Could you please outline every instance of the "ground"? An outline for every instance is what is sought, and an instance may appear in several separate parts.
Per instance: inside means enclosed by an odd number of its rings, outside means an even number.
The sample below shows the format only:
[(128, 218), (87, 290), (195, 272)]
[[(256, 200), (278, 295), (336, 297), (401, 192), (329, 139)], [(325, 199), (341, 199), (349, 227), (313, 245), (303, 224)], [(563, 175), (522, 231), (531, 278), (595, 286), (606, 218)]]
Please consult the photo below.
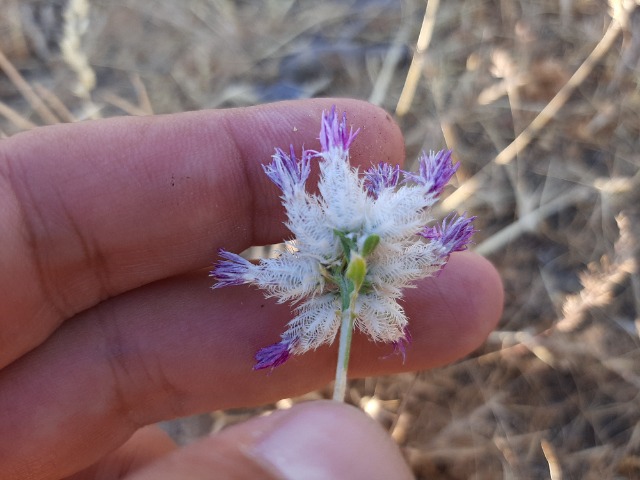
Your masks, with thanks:
[[(265, 1), (193, 0), (187, 2), (127, 0), (0, 0), (0, 135), (5, 136), (39, 125), (93, 118), (251, 105), (282, 99), (332, 95), (368, 99), (393, 113), (405, 136), (409, 159), (423, 149), (450, 147), (462, 165), (442, 207), (478, 215), (475, 251), (487, 256), (500, 270), (506, 289), (505, 312), (499, 327), (478, 351), (454, 365), (427, 372), (352, 382), (348, 399), (381, 422), (399, 444), (418, 478), (469, 479), (640, 478), (640, 385), (638, 240), (640, 236), (640, 76), (640, 12), (634, 1), (605, 0), (446, 0)], [(262, 409), (212, 413), (167, 425), (182, 441), (275, 408), (284, 408), (303, 399), (286, 399)], [(330, 390), (310, 393), (306, 398), (328, 397)]]

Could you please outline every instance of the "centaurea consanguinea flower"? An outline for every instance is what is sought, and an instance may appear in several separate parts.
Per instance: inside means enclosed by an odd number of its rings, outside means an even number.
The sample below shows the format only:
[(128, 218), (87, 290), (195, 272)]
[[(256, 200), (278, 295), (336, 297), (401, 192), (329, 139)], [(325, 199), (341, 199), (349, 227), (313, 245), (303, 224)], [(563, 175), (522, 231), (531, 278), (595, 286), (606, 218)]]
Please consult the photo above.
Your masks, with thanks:
[[(433, 275), (443, 268), (452, 252), (465, 250), (474, 232), (472, 217), (450, 215), (439, 224), (430, 225), (433, 221), (430, 210), (459, 166), (452, 163), (450, 150), (421, 154), (418, 173), (404, 172), (398, 167), (381, 162), (361, 173), (349, 164), (349, 148), (358, 133), (347, 127), (346, 114), (338, 117), (335, 108), (323, 114), (319, 138), (321, 147), (319, 151), (303, 150), (297, 159), (292, 145), (289, 153), (277, 148), (271, 162), (263, 167), (266, 174), (279, 188), (287, 216), (286, 225), (294, 236), (276, 258), (264, 258), (253, 264), (236, 254), (220, 250), (221, 259), (210, 274), (218, 280), (214, 288), (251, 283), (281, 302), (292, 302), (294, 316), (278, 343), (257, 351), (255, 369), (273, 368), (282, 364), (291, 357), (333, 342), (340, 330), (341, 342), (350, 343), (352, 329), (357, 328), (375, 341), (389, 343), (404, 356), (405, 346), (410, 340), (405, 312), (399, 302), (405, 288), (412, 287), (417, 280)], [(306, 188), (312, 162), (317, 161), (320, 169), (319, 194), (310, 193)], [(345, 383), (349, 348), (342, 345), (337, 374)], [(334, 398), (345, 395), (343, 389)]]

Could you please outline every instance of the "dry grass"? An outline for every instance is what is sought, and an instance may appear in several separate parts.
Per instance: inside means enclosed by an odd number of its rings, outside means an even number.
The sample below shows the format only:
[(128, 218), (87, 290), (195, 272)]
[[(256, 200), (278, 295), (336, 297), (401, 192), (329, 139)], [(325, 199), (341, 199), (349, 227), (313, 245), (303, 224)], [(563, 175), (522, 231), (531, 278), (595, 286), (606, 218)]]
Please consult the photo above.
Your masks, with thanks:
[[(405, 134), (410, 159), (421, 149), (449, 145), (463, 164), (456, 179), (461, 188), (447, 199), (443, 207), (469, 211), (480, 218), (477, 250), (495, 262), (505, 281), (506, 305), (503, 321), (481, 350), (457, 364), (434, 371), (353, 382), (350, 398), (385, 425), (403, 448), (418, 478), (473, 479), (513, 478), (542, 479), (640, 478), (640, 283), (638, 267), (640, 230), (640, 11), (634, 1), (604, 0), (470, 0), (428, 1), (354, 0), (348, 2), (195, 0), (188, 2), (126, 0), (96, 1), (52, 0), (32, 1), (0, 0), (0, 134), (8, 135), (41, 124), (127, 114), (132, 115), (255, 104), (279, 99), (331, 95), (370, 99), (395, 113)], [(245, 419), (254, 412), (220, 412), (172, 425), (187, 437)], [(264, 409), (285, 408), (295, 400), (286, 400)]]

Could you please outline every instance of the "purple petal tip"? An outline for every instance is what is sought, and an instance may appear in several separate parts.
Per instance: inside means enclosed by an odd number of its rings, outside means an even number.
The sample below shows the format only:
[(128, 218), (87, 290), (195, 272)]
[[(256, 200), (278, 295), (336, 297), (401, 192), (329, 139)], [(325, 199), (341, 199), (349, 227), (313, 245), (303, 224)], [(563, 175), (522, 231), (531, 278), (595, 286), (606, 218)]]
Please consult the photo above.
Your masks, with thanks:
[(402, 356), (403, 365), (406, 360), (406, 350), (408, 346), (412, 343), (412, 337), (410, 332), (408, 328), (404, 328), (404, 336), (393, 343), (394, 349), (394, 354), (398, 354)]
[(293, 145), (290, 145), (290, 155), (280, 149), (276, 149), (276, 151), (272, 158), (272, 162), (267, 165), (263, 165), (263, 169), (268, 177), (282, 190), (285, 195), (292, 195), (296, 188), (303, 187), (310, 173), (310, 152), (303, 149), (300, 160), (296, 158)]
[(426, 186), (429, 193), (439, 195), (452, 177), (459, 167), (459, 163), (453, 164), (451, 158), (452, 154), (452, 150), (442, 150), (435, 153), (431, 152), (427, 155), (424, 151), (419, 160), (419, 173), (415, 174), (410, 172), (405, 172), (405, 181), (411, 181)]
[(466, 250), (470, 242), (473, 235), (476, 231), (472, 223), (476, 217), (467, 217), (464, 215), (457, 217), (455, 213), (452, 213), (443, 220), (441, 225), (436, 225), (432, 227), (425, 227), (420, 235), (430, 240), (440, 243), (445, 251), (445, 256), (454, 252)]
[(246, 276), (253, 265), (250, 262), (239, 255), (220, 249), (219, 254), (224, 260), (218, 262), (210, 273), (210, 276), (215, 278), (217, 282), (213, 287), (214, 289), (229, 286), (240, 285), (247, 282)]
[(348, 150), (351, 144), (359, 132), (359, 130), (353, 132), (353, 129), (348, 129), (346, 121), (346, 113), (343, 113), (341, 121), (336, 112), (335, 104), (328, 113), (323, 112), (321, 129), (319, 138), (321, 145), (321, 149), (325, 152), (337, 147), (344, 151)]
[(292, 345), (288, 342), (284, 340), (280, 342), (261, 349), (256, 353), (255, 357), (256, 363), (253, 368), (255, 370), (259, 370), (269, 368), (274, 368), (283, 364), (288, 360), (291, 355), (289, 348)]
[(389, 188), (394, 188), (398, 183), (400, 175), (400, 167), (397, 165), (393, 166), (384, 162), (380, 162), (377, 166), (372, 166), (364, 172), (364, 185), (369, 195), (374, 198), (377, 198), (382, 191)]

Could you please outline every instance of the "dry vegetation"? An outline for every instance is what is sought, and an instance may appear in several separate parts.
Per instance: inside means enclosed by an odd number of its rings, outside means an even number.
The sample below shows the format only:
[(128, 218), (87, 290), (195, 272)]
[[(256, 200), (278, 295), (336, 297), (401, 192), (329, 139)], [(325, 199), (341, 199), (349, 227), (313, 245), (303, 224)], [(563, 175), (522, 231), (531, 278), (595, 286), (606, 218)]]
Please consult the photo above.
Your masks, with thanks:
[[(422, 148), (452, 147), (463, 165), (456, 179), (460, 188), (447, 198), (444, 207), (470, 211), (480, 218), (476, 249), (496, 263), (505, 281), (506, 301), (504, 319), (480, 351), (454, 365), (434, 371), (353, 382), (350, 399), (381, 421), (401, 445), (418, 478), (471, 479), (517, 478), (542, 479), (640, 478), (640, 368), (638, 259), (640, 235), (640, 13), (635, 1), (611, 0), (428, 0), (273, 1), (191, 0), (187, 2), (127, 0), (0, 0), (0, 136), (41, 125), (91, 118), (249, 105), (281, 99), (333, 95), (369, 99), (394, 113), (405, 134), (410, 159)], [(172, 426), (182, 437), (242, 420), (257, 411), (233, 411), (197, 417)], [(297, 398), (267, 408), (284, 408)]]

